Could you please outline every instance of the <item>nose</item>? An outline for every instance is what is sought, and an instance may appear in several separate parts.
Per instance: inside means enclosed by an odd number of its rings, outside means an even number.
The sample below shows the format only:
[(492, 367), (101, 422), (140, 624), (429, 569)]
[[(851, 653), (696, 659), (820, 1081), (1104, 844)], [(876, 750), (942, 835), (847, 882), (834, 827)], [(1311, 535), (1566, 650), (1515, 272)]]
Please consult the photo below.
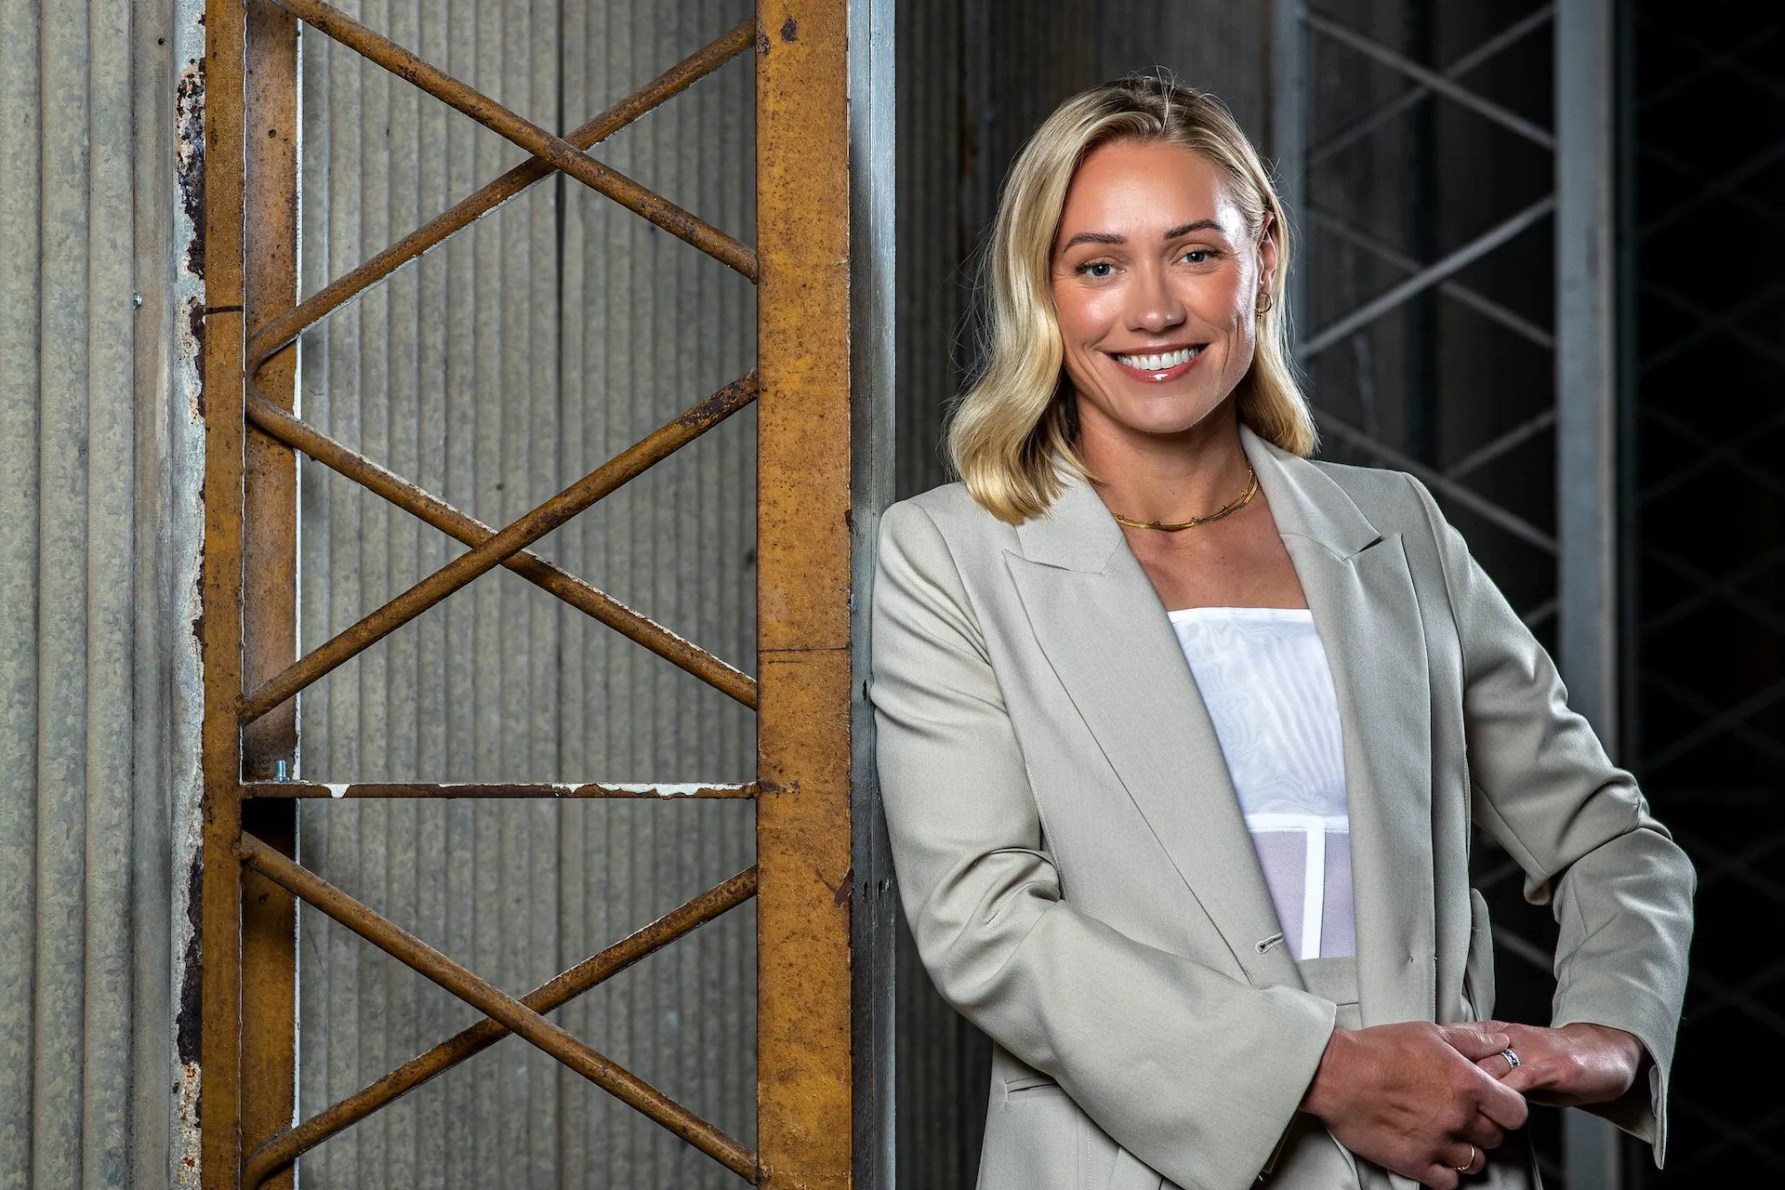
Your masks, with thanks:
[(1128, 315), (1131, 329), (1151, 334), (1157, 334), (1183, 323), (1186, 317), (1185, 307), (1170, 283), (1165, 271), (1156, 264), (1136, 270), (1130, 290)]

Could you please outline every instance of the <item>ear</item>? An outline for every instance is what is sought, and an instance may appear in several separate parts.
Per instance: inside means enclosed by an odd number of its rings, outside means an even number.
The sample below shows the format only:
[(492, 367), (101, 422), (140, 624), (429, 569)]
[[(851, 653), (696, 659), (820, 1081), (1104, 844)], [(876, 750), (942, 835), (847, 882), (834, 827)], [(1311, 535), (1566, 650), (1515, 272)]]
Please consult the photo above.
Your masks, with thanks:
[(1259, 292), (1254, 298), (1262, 298), (1271, 293), (1279, 261), (1280, 242), (1275, 216), (1267, 210), (1258, 237), (1257, 248), (1260, 273), (1259, 280)]

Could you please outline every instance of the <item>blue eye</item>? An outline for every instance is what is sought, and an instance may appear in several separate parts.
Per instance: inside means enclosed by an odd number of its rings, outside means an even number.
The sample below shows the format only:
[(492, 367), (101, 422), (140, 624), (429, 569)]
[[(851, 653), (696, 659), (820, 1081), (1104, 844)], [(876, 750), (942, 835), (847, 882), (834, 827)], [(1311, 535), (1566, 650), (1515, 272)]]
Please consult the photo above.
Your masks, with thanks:
[(1113, 265), (1106, 261), (1097, 261), (1081, 265), (1078, 270), (1081, 274), (1100, 279), (1108, 278), (1113, 272)]
[(1187, 250), (1181, 258), (1192, 264), (1201, 264), (1206, 263), (1213, 259), (1217, 254), (1215, 250), (1203, 248)]

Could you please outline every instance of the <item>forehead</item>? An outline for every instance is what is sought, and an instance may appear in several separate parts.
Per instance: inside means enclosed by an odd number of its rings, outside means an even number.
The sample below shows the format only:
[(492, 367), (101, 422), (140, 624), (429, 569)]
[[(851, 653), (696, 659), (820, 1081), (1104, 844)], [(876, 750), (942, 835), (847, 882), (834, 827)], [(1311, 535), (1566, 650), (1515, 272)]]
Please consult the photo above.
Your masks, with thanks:
[(1150, 234), (1155, 237), (1168, 229), (1203, 219), (1215, 220), (1237, 239), (1244, 226), (1243, 214), (1229, 192), (1230, 187), (1222, 170), (1202, 154), (1175, 144), (1158, 141), (1119, 141), (1097, 147), (1081, 162), (1070, 181), (1055, 242), (1060, 245), (1073, 235), (1086, 231), (1119, 234), (1131, 239)]

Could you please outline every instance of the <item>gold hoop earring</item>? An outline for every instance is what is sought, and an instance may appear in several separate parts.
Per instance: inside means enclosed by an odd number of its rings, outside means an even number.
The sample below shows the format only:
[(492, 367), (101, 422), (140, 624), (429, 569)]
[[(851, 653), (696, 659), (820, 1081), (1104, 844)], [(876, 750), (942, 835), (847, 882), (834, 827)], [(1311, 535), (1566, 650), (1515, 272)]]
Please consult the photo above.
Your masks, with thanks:
[(1272, 295), (1267, 291), (1263, 296), (1262, 301), (1254, 307), (1257, 314), (1262, 314), (1267, 313), (1273, 308), (1274, 302)]

